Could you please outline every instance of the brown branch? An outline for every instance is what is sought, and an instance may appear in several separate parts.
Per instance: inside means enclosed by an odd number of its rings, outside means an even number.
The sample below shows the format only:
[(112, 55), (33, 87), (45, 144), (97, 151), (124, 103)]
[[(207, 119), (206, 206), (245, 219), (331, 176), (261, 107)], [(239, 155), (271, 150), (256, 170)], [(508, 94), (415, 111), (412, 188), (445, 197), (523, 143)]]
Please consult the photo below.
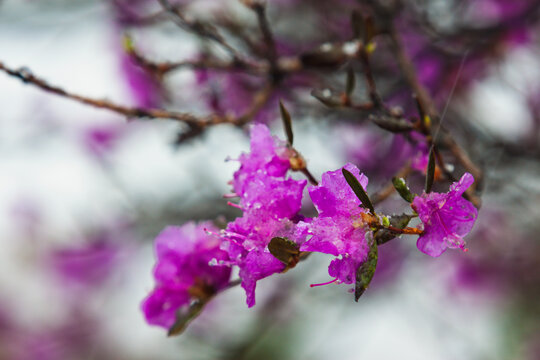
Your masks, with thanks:
[(221, 46), (237, 61), (244, 62), (244, 57), (228, 43), (215, 27), (209, 24), (205, 24), (197, 20), (188, 19), (177, 7), (172, 5), (168, 0), (158, 0), (158, 1), (165, 11), (169, 14), (173, 22), (183, 29), (191, 32), (201, 37), (215, 42)]
[(306, 177), (310, 183), (311, 184), (315, 186), (319, 185), (318, 184), (318, 182), (315, 178), (307, 168), (307, 167), (301, 170), (300, 170)]
[(276, 45), (273, 34), (270, 27), (266, 13), (266, 3), (256, 0), (243, 1), (256, 13), (258, 23), (265, 43), (266, 44), (267, 56), (274, 69), (276, 68), (276, 61), (278, 56), (277, 51)]
[(145, 109), (137, 107), (130, 107), (116, 104), (107, 100), (91, 98), (69, 92), (55, 85), (51, 85), (44, 80), (32, 74), (29, 70), (21, 69), (16, 70), (7, 67), (0, 61), (0, 71), (4, 71), (5, 73), (22, 81), (23, 83), (35, 86), (47, 92), (90, 106), (115, 112), (129, 118), (139, 118), (168, 119), (178, 121), (187, 124), (191, 130), (196, 129), (200, 131), (209, 126), (227, 123), (239, 126), (241, 126), (249, 122), (267, 102), (272, 94), (273, 88), (273, 84), (267, 84), (258, 92), (254, 95), (252, 104), (244, 114), (238, 117), (227, 115), (222, 116), (213, 114), (203, 117), (198, 117), (188, 113), (176, 112), (160, 109)]
[[(394, 185), (391, 182), (382, 189), (371, 196), (373, 204), (377, 204), (385, 200), (394, 193), (395, 189)], [(411, 171), (411, 166), (408, 164), (405, 166), (396, 173), (395, 177), (402, 178), (407, 178)]]
[(391, 41), (391, 48), (402, 72), (407, 82), (414, 92), (417, 97), (419, 103), (426, 113), (428, 115), (434, 119), (438, 119), (438, 112), (434, 103), (434, 102), (429, 93), (419, 80), (414, 65), (407, 55), (400, 36), (394, 26), (390, 24), (389, 33)]
[(377, 228), (391, 231), (392, 232), (399, 234), (414, 235), (421, 235), (424, 233), (423, 230), (417, 229), (419, 228), (407, 227), (403, 228), (403, 229), (392, 226), (386, 226), (378, 225)]
[[(435, 103), (429, 93), (420, 82), (412, 60), (407, 56), (401, 38), (393, 24), (391, 24), (388, 31), (391, 41), (391, 48), (397, 60), (399, 66), (406, 80), (415, 93), (420, 107), (435, 123), (439, 125), (440, 129), (443, 134), (441, 141), (442, 145), (448, 147), (454, 156), (466, 170), (472, 174), (476, 180), (475, 185), (470, 187), (466, 192), (465, 195), (476, 207), (480, 207), (481, 203), (479, 197), (475, 195), (476, 184), (482, 181), (483, 175), (482, 171), (478, 168), (461, 147), (446, 133), (445, 129), (441, 126), (438, 112)], [(437, 142), (438, 139), (430, 140), (432, 127), (429, 127), (425, 133), (428, 142)], [(439, 157), (439, 163), (443, 165), (442, 170), (449, 177), (441, 157)]]
[[(146, 118), (169, 119), (179, 121), (188, 124), (198, 124), (205, 123), (204, 120), (213, 122), (218, 121), (215, 116), (211, 116), (205, 119), (201, 119), (188, 113), (172, 112), (160, 109), (146, 109), (135, 107), (130, 107), (116, 104), (107, 100), (101, 99), (95, 99), (77, 94), (71, 93), (55, 85), (51, 85), (44, 80), (32, 74), (29, 70), (23, 69), (16, 70), (7, 67), (0, 61), (0, 70), (13, 77), (17, 78), (26, 84), (30, 84), (50, 93), (98, 108), (112, 111), (130, 118)], [(228, 122), (222, 119), (221, 122)]]
[(364, 46), (362, 46), (359, 52), (359, 57), (363, 65), (365, 78), (368, 86), (368, 91), (372, 104), (374, 108), (382, 110), (385, 108), (382, 101), (381, 97), (378, 92), (373, 74), (370, 63), (369, 59), (369, 55)]
[(170, 72), (183, 69), (209, 69), (219, 71), (233, 72), (234, 71), (243, 71), (255, 75), (266, 76), (269, 67), (262, 63), (253, 63), (248, 65), (234, 61), (227, 61), (211, 58), (207, 58), (196, 60), (186, 60), (174, 62), (155, 62), (146, 58), (134, 49), (128, 52), (133, 58), (138, 66), (155, 73), (160, 77)]

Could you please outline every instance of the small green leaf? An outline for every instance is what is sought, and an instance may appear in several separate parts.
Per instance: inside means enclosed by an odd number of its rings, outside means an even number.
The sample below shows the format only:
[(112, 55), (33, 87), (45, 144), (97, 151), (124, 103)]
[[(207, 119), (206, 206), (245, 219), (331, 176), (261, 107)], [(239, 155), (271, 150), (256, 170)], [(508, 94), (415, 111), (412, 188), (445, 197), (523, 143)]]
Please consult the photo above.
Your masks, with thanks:
[(293, 143), (293, 137), (292, 124), (291, 117), (289, 113), (283, 104), (281, 100), (279, 102), (280, 111), (284, 126), (284, 127), (289, 144), (292, 145)]
[(403, 229), (408, 226), (408, 225), (410, 221), (413, 217), (414, 216), (406, 214), (402, 214), (400, 215), (393, 215), (390, 220), (390, 224), (395, 227), (402, 229)]
[(354, 175), (344, 168), (343, 167), (342, 172), (348, 184), (361, 202), (363, 206), (369, 209), (372, 214), (375, 214), (375, 211), (371, 201), (367, 194), (358, 180)]
[(123, 35), (122, 42), (123, 47), (125, 52), (130, 53), (134, 51), (134, 42), (132, 38), (128, 33), (124, 33)]
[(352, 94), (355, 88), (355, 82), (356, 84), (355, 78), (355, 74), (353, 69), (352, 66), (349, 66), (347, 70), (346, 87), (346, 93), (349, 97)]
[[(399, 215), (392, 215), (389, 220), (389, 225), (400, 229), (404, 229), (409, 223), (413, 216), (405, 214)], [(384, 229), (380, 229), (375, 232), (375, 239), (378, 245), (383, 244), (399, 236), (394, 232)], [(388, 226), (383, 223), (384, 226)]]
[(410, 190), (406, 184), (405, 180), (402, 178), (393, 177), (395, 178), (392, 178), (392, 182), (394, 187), (400, 196), (406, 201), (410, 203), (413, 201), (414, 197)]
[(377, 265), (378, 257), (378, 247), (377, 242), (373, 239), (371, 239), (370, 248), (366, 261), (359, 266), (356, 273), (355, 294), (355, 301), (358, 302), (358, 300), (369, 286), (370, 283), (375, 273)]
[(190, 305), (190, 307), (186, 310), (179, 309), (176, 315), (176, 320), (174, 324), (169, 328), (167, 336), (171, 336), (180, 335), (184, 331), (191, 321), (193, 321), (202, 311), (207, 302), (199, 299)]
[(271, 254), (285, 265), (288, 266), (297, 262), (300, 254), (299, 245), (290, 240), (286, 238), (280, 237), (273, 237), (268, 245), (268, 248)]
[(430, 193), (433, 185), (435, 173), (435, 166), (434, 151), (434, 147), (432, 146), (430, 150), (428, 164), (426, 176), (425, 187), (425, 191), (426, 193)]
[(381, 128), (389, 131), (395, 133), (409, 132), (413, 129), (413, 125), (409, 122), (403, 118), (396, 118), (379, 113), (380, 114), (372, 114), (367, 118)]

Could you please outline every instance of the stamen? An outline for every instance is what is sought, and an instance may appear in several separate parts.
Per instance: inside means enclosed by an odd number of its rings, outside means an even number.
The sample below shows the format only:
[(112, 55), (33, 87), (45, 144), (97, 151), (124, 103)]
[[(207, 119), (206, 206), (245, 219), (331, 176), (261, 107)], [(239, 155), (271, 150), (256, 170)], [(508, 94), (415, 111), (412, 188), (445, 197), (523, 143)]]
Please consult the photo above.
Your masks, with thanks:
[(220, 237), (220, 234), (212, 231), (206, 228), (203, 229), (205, 233), (209, 235), (213, 235), (219, 237)]
[(235, 198), (239, 197), (239, 195), (235, 193), (231, 193), (229, 194), (225, 194), (224, 193), (223, 198), (227, 199), (228, 198)]
[(228, 200), (227, 205), (228, 205), (239, 209), (243, 211), (244, 210), (240, 205), (233, 203), (229, 201)]
[(336, 278), (328, 282), (316, 284), (310, 284), (310, 287), (314, 287), (328, 285), (337, 281), (338, 279)]
[(234, 239), (236, 238), (241, 240), (245, 240), (247, 237), (244, 235), (239, 234), (234, 232), (228, 231), (224, 229), (220, 232), (222, 237), (226, 237), (230, 240), (236, 241)]

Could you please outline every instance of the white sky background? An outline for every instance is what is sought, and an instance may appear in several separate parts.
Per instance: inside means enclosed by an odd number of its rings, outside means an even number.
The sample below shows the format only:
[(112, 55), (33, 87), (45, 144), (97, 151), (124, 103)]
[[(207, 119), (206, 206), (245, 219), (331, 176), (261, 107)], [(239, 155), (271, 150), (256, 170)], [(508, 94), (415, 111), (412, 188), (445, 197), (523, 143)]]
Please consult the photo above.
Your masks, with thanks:
[[(135, 218), (140, 204), (156, 210), (172, 199), (195, 199), (211, 189), (213, 195), (228, 192), (227, 182), (237, 165), (223, 162), (226, 155), (235, 156), (249, 147), (241, 131), (224, 126), (211, 130), (206, 138), (178, 151), (169, 146), (174, 125), (162, 122), (131, 123), (126, 136), (108, 160), (112, 166), (108, 171), (86, 152), (80, 141), (82, 130), (94, 124), (124, 124), (124, 119), (108, 112), (89, 108), (24, 85), (17, 80), (0, 73), (0, 295), (23, 324), (53, 323), (62, 317), (62, 298), (32, 259), (36, 250), (30, 250), (19, 223), (13, 220), (13, 207), (23, 200), (36, 207), (41, 217), (38, 250), (54, 244), (68, 244), (81, 238), (86, 230), (110, 224), (120, 218)], [(259, 304), (274, 284), (289, 275), (304, 285), (293, 300), (295, 321), (291, 325), (297, 332), (298, 359), (475, 359), (482, 358), (497, 359), (500, 340), (494, 303), (449, 293), (442, 269), (449, 262), (427, 259), (419, 253), (414, 255), (397, 285), (369, 293), (356, 305), (344, 285), (309, 289), (308, 284), (326, 280), (326, 258), (310, 259), (311, 266), (260, 283)], [(0, 5), (0, 61), (11, 67), (28, 66), (36, 75), (76, 93), (127, 103), (132, 101), (118, 72), (118, 61), (113, 42), (113, 26), (102, 1), (82, 6), (60, 6), (61, 2), (8, 0)], [(163, 330), (146, 326), (138, 309), (140, 301), (151, 288), (152, 249), (148, 242), (143, 246), (135, 245), (117, 287), (96, 295), (95, 307), (105, 321), (104, 341), (129, 358), (181, 358), (200, 349), (188, 338), (177, 340), (166, 339)], [(488, 80), (474, 88), (473, 94), (489, 100), (472, 106), (478, 119), (503, 134), (513, 131), (517, 136), (523, 127), (516, 124), (517, 119), (529, 120), (522, 101)], [(316, 174), (341, 166), (336, 144), (327, 144), (323, 132), (308, 121), (298, 125), (295, 140)], [(235, 324), (249, 324), (256, 312), (245, 307), (242, 289), (234, 289), (216, 300), (216, 317), (209, 320), (221, 325), (210, 338), (243, 333)], [(187, 37), (177, 43), (177, 54), (188, 55), (195, 47)], [(189, 75), (180, 75), (177, 80), (190, 82)], [(502, 122), (502, 116), (514, 118), (512, 122)], [(488, 104), (502, 104), (494, 110)]]

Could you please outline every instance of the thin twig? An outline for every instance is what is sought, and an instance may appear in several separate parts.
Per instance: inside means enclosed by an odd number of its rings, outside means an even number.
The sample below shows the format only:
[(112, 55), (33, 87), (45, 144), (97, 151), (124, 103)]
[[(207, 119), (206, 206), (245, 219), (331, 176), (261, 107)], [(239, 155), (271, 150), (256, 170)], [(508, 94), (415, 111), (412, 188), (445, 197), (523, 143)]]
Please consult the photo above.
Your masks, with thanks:
[(107, 100), (91, 98), (69, 92), (57, 86), (49, 84), (44, 80), (34, 75), (28, 69), (20, 69), (16, 70), (7, 67), (0, 61), (0, 70), (22, 81), (23, 83), (35, 86), (47, 92), (85, 104), (98, 108), (115, 112), (129, 118), (169, 119), (184, 123), (193, 128), (201, 130), (209, 126), (227, 123), (239, 126), (241, 126), (249, 122), (268, 101), (273, 89), (273, 84), (267, 84), (258, 92), (254, 95), (252, 104), (244, 114), (238, 117), (227, 115), (222, 116), (214, 114), (202, 117), (198, 117), (188, 113), (175, 112), (161, 109), (150, 109), (135, 107), (130, 107), (116, 104)]
[[(383, 201), (393, 194), (395, 190), (394, 186), (391, 182), (382, 189), (376, 193), (371, 196), (373, 204), (377, 204)], [(411, 171), (412, 170), (410, 164), (407, 164), (401, 169), (396, 173), (395, 177), (402, 178), (407, 178)]]
[(315, 178), (307, 168), (305, 168), (300, 171), (305, 175), (308, 180), (312, 185), (316, 186), (318, 185), (318, 181)]
[[(57, 86), (49, 84), (44, 80), (32, 74), (32, 72), (26, 69), (10, 69), (0, 62), (0, 70), (13, 77), (17, 78), (26, 84), (30, 84), (48, 92), (88, 105), (98, 108), (112, 111), (130, 118), (145, 118), (170, 119), (182, 122), (188, 124), (200, 124), (211, 120), (214, 122), (219, 121), (213, 116), (206, 118), (200, 118), (188, 113), (173, 112), (160, 109), (146, 109), (135, 107), (130, 107), (116, 104), (110, 101), (102, 99), (96, 99), (72, 93), (69, 92)], [(222, 119), (223, 122), (227, 122)]]
[[(432, 120), (437, 124), (439, 121), (439, 115), (435, 103), (429, 93), (420, 82), (415, 69), (414, 65), (411, 60), (407, 55), (400, 36), (395, 28), (392, 24), (389, 30), (389, 34), (391, 41), (391, 47), (402, 72), (409, 85), (416, 94), (421, 107)], [(445, 132), (441, 138), (441, 143), (450, 149), (455, 158), (461, 163), (461, 165), (475, 177), (477, 183), (483, 180), (482, 172), (474, 163), (460, 146)], [(477, 208), (482, 204), (479, 197), (475, 195), (475, 186), (471, 186), (464, 194)], [(445, 175), (449, 175), (441, 161), (442, 169)], [(429, 128), (425, 136), (432, 136)], [(444, 131), (444, 128), (440, 127), (441, 131)], [(438, 158), (442, 161), (442, 156)]]
[(172, 20), (181, 28), (194, 33), (199, 36), (215, 42), (221, 46), (237, 61), (243, 61), (244, 57), (235, 49), (229, 44), (214, 26), (208, 24), (204, 24), (196, 20), (192, 20), (185, 17), (183, 13), (177, 7), (172, 5), (168, 0), (158, 0), (163, 9), (169, 13)]
[(266, 45), (268, 59), (274, 69), (276, 66), (277, 55), (278, 57), (276, 45), (273, 34), (270, 27), (266, 13), (266, 4), (260, 1), (252, 1), (251, 6), (250, 6), (256, 14), (257, 16), (258, 23)]

